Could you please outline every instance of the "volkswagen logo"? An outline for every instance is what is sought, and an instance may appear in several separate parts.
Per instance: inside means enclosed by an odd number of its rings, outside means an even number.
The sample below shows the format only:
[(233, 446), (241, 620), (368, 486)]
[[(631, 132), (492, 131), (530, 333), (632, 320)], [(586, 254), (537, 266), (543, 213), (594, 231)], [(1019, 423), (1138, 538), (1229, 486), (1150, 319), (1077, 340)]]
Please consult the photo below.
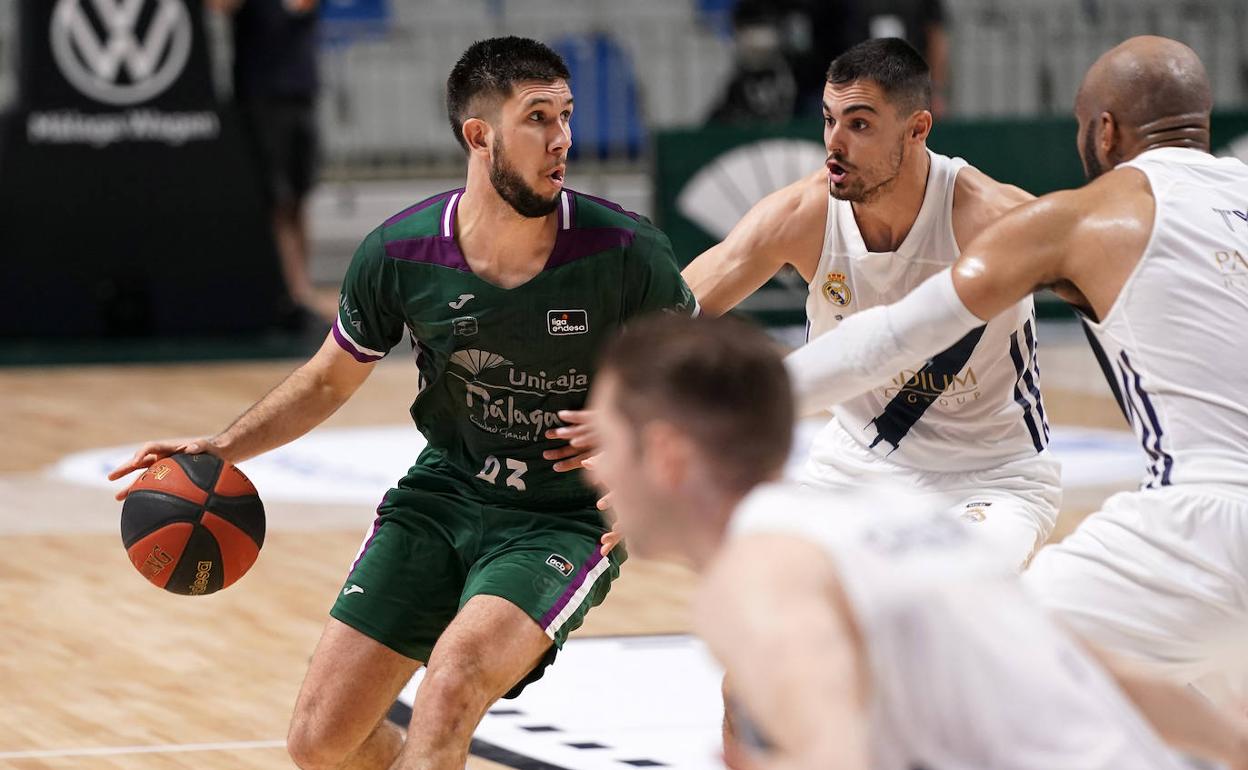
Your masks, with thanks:
[(50, 34), (53, 56), (66, 79), (83, 94), (99, 102), (121, 106), (137, 104), (159, 95), (178, 79), (189, 57), (193, 33), (191, 19), (183, 0), (59, 0), (52, 15)]

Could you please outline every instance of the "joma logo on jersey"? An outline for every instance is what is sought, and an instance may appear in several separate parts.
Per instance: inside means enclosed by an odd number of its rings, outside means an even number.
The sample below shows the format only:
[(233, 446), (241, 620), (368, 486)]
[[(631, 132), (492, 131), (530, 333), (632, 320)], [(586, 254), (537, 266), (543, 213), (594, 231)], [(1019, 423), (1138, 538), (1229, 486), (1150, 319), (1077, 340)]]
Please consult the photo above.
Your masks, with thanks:
[(574, 567), (572, 563), (567, 559), (557, 554), (551, 554), (546, 561), (546, 564), (552, 567), (561, 573), (564, 577), (568, 577), (572, 574)]
[(558, 336), (588, 333), (588, 326), (587, 311), (583, 310), (548, 310), (548, 332), (552, 335)]

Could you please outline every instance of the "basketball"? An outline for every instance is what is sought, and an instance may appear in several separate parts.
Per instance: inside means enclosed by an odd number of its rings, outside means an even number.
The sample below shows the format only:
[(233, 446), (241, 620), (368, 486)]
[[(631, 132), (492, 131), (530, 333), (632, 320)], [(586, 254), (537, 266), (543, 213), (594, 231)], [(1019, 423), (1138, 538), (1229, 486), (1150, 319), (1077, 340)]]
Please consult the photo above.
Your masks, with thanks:
[(121, 538), (134, 567), (151, 583), (173, 593), (188, 595), (211, 594), (234, 583), (253, 565), (264, 542), (265, 516), (262, 503), (251, 481), (234, 466), (210, 454), (176, 454), (156, 462), (137, 479), (124, 501), (121, 520)]

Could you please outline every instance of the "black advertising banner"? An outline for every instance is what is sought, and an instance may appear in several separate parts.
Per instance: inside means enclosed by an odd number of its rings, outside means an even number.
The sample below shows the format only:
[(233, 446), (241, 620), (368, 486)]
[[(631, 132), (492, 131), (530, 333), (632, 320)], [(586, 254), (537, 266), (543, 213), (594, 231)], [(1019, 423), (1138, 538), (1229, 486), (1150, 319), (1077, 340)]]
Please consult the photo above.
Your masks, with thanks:
[(200, 2), (185, 0), (27, 0), (21, 4), (21, 97), (26, 107), (36, 110), (50, 108), (73, 109), (124, 108), (142, 105), (150, 109), (189, 109), (213, 104), (214, 96)]
[(32, 338), (231, 333), (268, 327), (283, 292), (259, 178), (232, 110), (215, 101), (200, 0), (23, 0), (19, 6), (21, 35), (18, 107), (0, 121), (0, 281), (8, 310), (0, 319), (0, 338)]

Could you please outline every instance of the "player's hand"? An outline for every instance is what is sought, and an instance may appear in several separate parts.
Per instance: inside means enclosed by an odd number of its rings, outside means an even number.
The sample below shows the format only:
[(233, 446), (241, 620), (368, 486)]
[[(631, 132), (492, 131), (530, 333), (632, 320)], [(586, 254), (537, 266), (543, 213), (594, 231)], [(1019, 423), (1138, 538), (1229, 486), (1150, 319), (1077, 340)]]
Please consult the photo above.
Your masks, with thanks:
[(602, 535), (600, 542), (600, 554), (605, 557), (622, 541), (623, 537), (622, 533), (618, 530), (618, 522), (612, 529)]
[[(597, 501), (596, 506), (597, 510), (605, 512), (611, 507), (612, 492), (605, 490), (601, 498)], [(600, 454), (595, 454), (581, 459), (581, 466), (592, 473), (594, 465), (598, 460)], [(599, 490), (604, 488), (598, 483)], [(596, 477), (594, 482), (597, 483)]]
[[(211, 443), (211, 439), (204, 437), (197, 438), (177, 438), (148, 442), (139, 448), (130, 459), (107, 474), (110, 481), (119, 479), (137, 470), (149, 467), (159, 460), (177, 453), (197, 454), (211, 451), (215, 448)], [(115, 494), (116, 500), (124, 500), (130, 489), (129, 487)]]
[(552, 466), (555, 471), (566, 472), (584, 467), (584, 460), (598, 452), (598, 442), (596, 430), (593, 423), (593, 413), (588, 410), (562, 410), (557, 413), (565, 425), (547, 430), (544, 436), (548, 439), (563, 439), (568, 441), (568, 445), (557, 449), (547, 450), (543, 453), (544, 459), (558, 461)]

